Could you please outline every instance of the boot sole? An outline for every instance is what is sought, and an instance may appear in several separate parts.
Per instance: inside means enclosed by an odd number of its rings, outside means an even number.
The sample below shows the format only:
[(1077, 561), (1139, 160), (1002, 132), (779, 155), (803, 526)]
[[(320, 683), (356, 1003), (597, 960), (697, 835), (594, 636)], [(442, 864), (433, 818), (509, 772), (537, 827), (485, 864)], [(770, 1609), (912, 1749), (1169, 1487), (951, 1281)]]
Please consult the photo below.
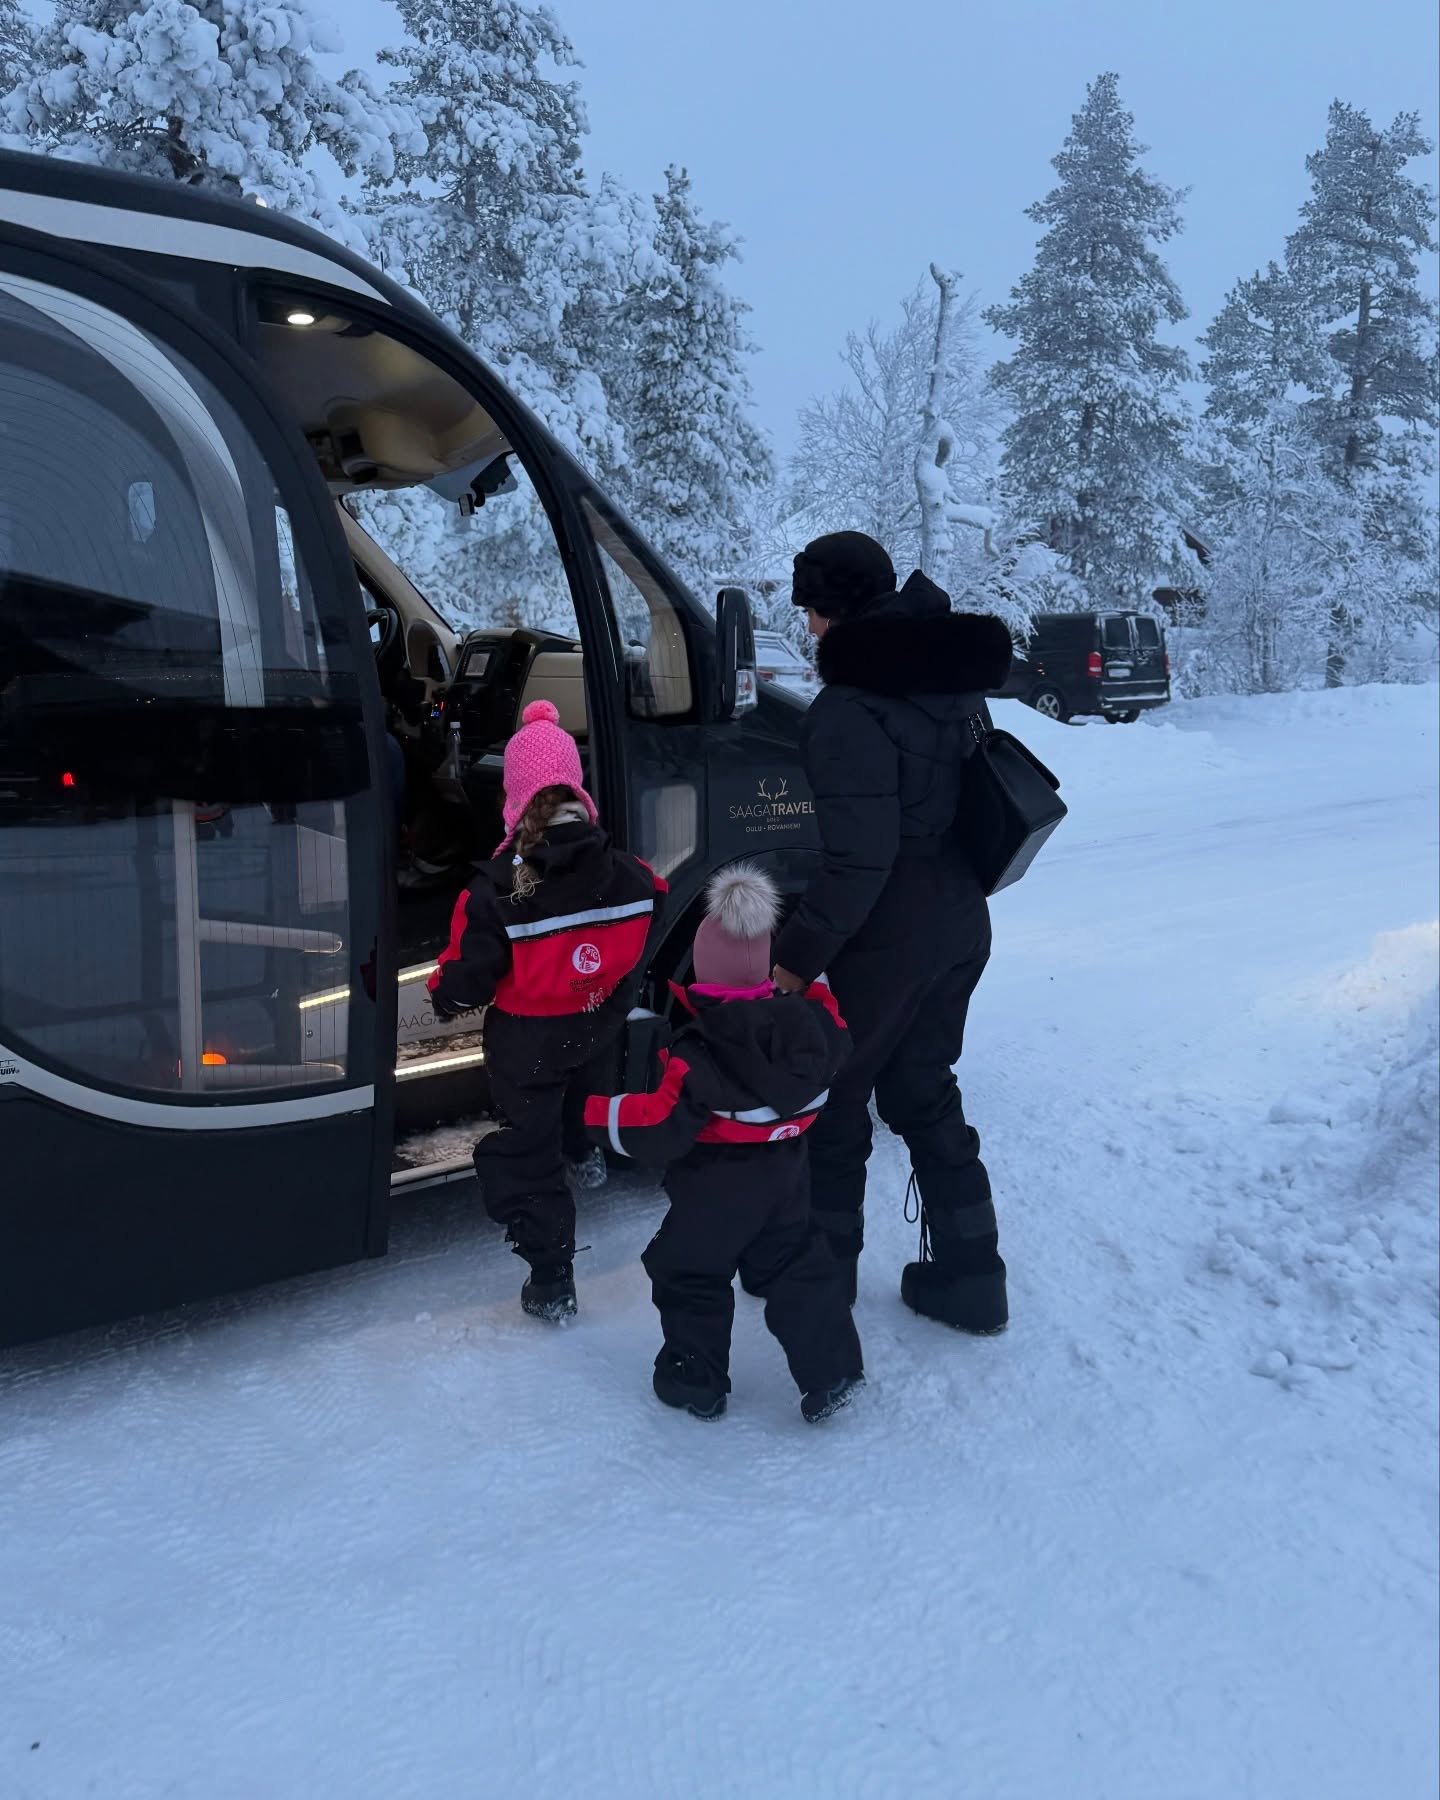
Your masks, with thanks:
[(565, 1300), (540, 1303), (527, 1301), (522, 1298), (521, 1305), (526, 1315), (548, 1323), (562, 1323), (576, 1316), (578, 1310), (576, 1301), (573, 1297)]
[(945, 1319), (916, 1307), (905, 1301), (906, 1306), (917, 1316), (948, 1329), (976, 1338), (998, 1338), (1009, 1330), (1009, 1321), (987, 1326), (974, 1326)]
[(682, 1412), (688, 1416), (704, 1423), (716, 1423), (724, 1417), (727, 1409), (726, 1402), (723, 1400), (706, 1411), (687, 1401), (667, 1399), (657, 1394), (656, 1398), (669, 1409)]

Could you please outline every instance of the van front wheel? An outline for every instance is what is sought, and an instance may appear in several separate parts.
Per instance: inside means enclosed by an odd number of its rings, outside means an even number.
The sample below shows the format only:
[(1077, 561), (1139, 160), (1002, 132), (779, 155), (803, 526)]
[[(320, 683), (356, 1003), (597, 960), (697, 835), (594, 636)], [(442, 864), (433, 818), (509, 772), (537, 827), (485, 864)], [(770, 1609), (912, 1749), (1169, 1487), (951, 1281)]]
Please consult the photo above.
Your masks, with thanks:
[(1031, 702), (1033, 708), (1043, 716), (1060, 723), (1067, 722), (1070, 716), (1069, 711), (1060, 692), (1053, 688), (1043, 688), (1036, 693)]

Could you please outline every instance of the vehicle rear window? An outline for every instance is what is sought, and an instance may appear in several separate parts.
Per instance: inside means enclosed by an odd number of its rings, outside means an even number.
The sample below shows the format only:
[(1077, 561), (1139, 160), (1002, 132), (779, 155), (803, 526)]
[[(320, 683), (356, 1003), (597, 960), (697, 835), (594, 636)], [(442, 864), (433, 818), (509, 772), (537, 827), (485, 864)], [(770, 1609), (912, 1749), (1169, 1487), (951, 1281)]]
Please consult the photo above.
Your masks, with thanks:
[(1108, 650), (1128, 652), (1131, 647), (1129, 620), (1123, 616), (1112, 616), (1101, 619), (1102, 645)]
[(1147, 616), (1141, 616), (1136, 619), (1137, 640), (1142, 650), (1154, 650), (1160, 648), (1161, 641), (1159, 627), (1157, 621)]

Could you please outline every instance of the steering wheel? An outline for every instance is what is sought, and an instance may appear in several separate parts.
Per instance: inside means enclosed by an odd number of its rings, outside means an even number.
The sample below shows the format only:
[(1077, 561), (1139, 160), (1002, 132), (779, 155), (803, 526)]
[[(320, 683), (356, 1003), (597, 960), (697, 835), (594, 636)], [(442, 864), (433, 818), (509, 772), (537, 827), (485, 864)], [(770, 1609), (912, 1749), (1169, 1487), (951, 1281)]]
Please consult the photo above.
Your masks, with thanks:
[(380, 636), (373, 646), (376, 668), (382, 684), (399, 672), (404, 660), (403, 621), (399, 611), (393, 607), (381, 604), (367, 609), (365, 619), (368, 631), (380, 626)]

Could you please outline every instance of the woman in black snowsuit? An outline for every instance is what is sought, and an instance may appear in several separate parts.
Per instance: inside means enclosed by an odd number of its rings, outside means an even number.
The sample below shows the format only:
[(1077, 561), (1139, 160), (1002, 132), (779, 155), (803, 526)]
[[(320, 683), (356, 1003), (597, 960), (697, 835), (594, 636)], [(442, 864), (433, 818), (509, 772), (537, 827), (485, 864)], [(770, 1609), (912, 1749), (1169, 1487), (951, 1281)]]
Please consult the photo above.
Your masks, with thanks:
[(809, 611), (823, 687), (805, 721), (803, 747), (822, 843), (822, 863), (775, 941), (776, 985), (797, 989), (826, 969), (855, 1046), (810, 1137), (812, 1220), (847, 1266), (852, 1297), (862, 1242), (866, 1166), (872, 1145), (869, 1100), (909, 1150), (930, 1251), (904, 1269), (901, 1296), (914, 1310), (962, 1330), (985, 1333), (1002, 1330), (1008, 1319), (1005, 1274), (988, 1176), (952, 1070), (961, 1053), (967, 1008), (991, 952), (987, 899), (953, 833), (963, 765), (975, 739), (969, 722), (1006, 678), (1013, 649), (1007, 628), (994, 618), (952, 612), (947, 595), (917, 571), (898, 592), (889, 558), (879, 544), (860, 533), (842, 532), (816, 540), (795, 559), (793, 600)]

